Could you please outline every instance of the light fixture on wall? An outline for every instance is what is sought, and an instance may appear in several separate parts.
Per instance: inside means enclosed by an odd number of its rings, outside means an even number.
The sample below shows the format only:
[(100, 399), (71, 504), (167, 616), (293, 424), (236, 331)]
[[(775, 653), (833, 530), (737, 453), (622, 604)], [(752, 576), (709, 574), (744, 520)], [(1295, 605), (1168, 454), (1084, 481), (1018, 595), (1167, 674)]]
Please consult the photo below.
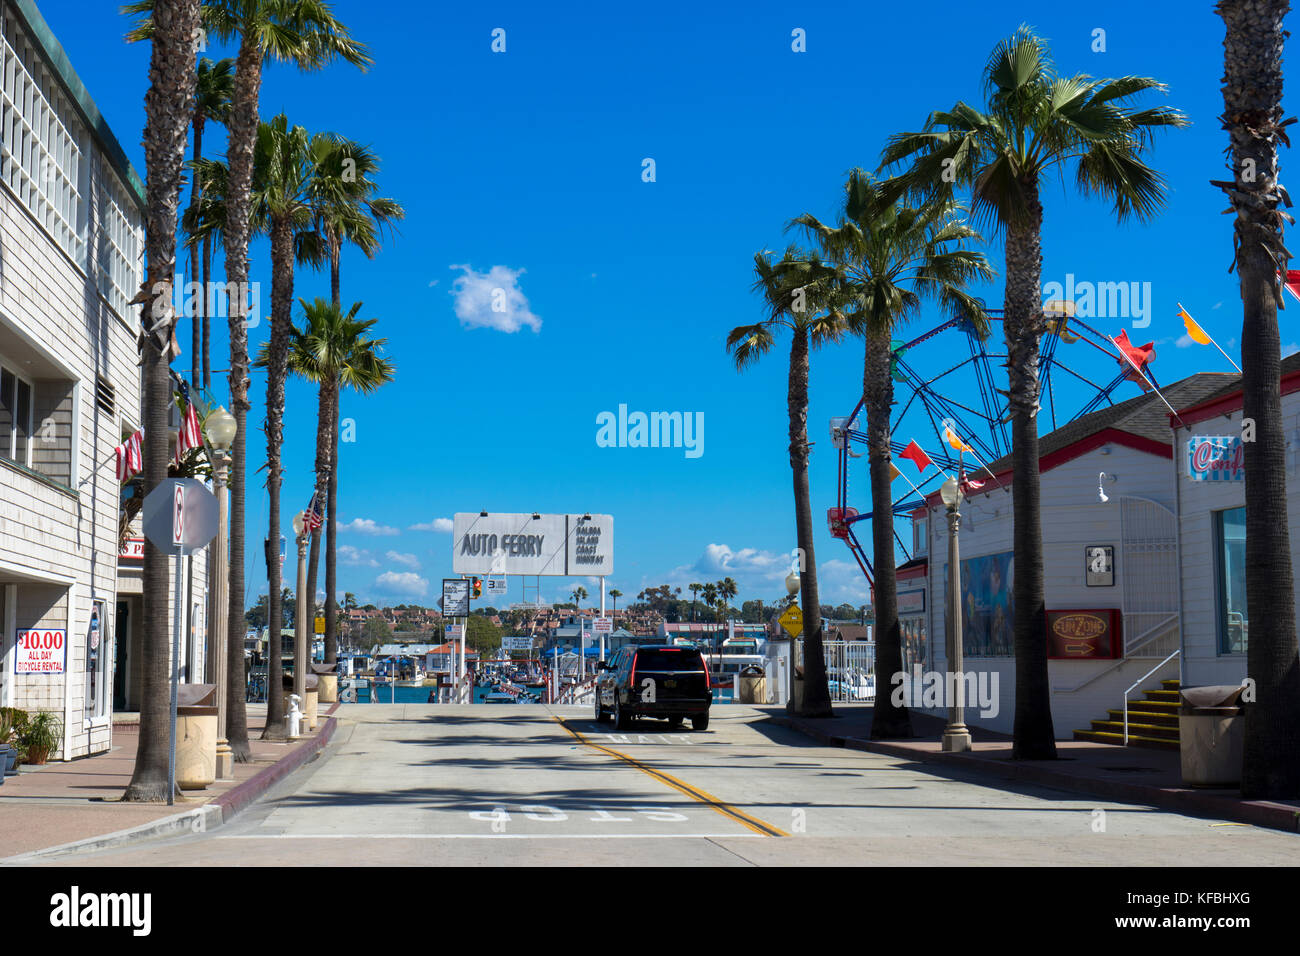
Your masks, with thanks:
[(1118, 475), (1109, 475), (1104, 472), (1099, 472), (1099, 498), (1101, 503), (1107, 503), (1109, 499), (1104, 490), (1104, 484), (1108, 482), (1114, 484), (1117, 480)]

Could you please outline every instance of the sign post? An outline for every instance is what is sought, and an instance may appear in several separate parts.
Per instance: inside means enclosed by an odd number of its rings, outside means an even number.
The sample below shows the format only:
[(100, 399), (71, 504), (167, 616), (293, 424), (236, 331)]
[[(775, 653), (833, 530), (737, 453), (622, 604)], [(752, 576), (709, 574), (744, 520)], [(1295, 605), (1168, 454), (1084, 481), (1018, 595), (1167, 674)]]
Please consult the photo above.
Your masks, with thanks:
[(142, 523), (145, 536), (159, 549), (174, 556), (174, 615), (171, 658), (169, 780), (167, 804), (174, 805), (175, 780), (176, 731), (178, 700), (180, 634), (184, 626), (183, 557), (207, 545), (217, 533), (218, 504), (216, 498), (200, 480), (192, 478), (165, 479), (144, 499), (142, 510)]

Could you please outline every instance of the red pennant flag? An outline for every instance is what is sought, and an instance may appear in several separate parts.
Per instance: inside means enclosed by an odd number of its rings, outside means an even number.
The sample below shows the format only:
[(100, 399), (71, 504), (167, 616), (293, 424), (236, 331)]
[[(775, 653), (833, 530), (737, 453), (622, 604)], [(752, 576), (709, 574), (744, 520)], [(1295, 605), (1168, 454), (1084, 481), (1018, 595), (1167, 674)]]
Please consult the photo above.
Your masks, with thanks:
[(916, 466), (919, 472), (924, 472), (924, 470), (933, 464), (931, 460), (914, 440), (911, 440), (899, 457), (907, 459), (913, 462)]
[(1121, 330), (1114, 340), (1123, 357), (1119, 361), (1122, 366), (1132, 369), (1127, 377), (1142, 386), (1145, 390), (1148, 386), (1138, 371), (1144, 371), (1146, 367), (1155, 357), (1154, 342), (1149, 342), (1142, 346), (1133, 345), (1128, 339), (1126, 330)]

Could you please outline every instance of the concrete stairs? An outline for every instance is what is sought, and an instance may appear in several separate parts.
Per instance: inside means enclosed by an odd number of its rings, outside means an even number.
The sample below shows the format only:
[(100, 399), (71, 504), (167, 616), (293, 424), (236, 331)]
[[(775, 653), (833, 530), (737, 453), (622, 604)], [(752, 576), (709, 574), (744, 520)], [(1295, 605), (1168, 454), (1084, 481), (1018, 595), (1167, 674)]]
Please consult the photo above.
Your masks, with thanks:
[[(1180, 683), (1177, 679), (1161, 680), (1161, 689), (1143, 691), (1145, 699), (1139, 700), (1130, 699), (1128, 703), (1128, 746), (1154, 749), (1178, 750), (1180, 746), (1178, 713), (1180, 705), (1179, 691)], [(1123, 745), (1124, 737), (1124, 710), (1111, 708), (1106, 719), (1091, 720), (1091, 730), (1073, 730), (1073, 740)]]

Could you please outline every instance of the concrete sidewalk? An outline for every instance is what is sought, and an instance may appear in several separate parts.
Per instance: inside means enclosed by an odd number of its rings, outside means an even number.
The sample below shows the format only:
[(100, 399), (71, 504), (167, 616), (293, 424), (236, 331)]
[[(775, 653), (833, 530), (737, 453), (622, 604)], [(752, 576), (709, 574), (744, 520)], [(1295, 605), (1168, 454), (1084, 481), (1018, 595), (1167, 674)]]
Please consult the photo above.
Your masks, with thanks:
[(1057, 741), (1057, 761), (1013, 761), (1011, 737), (971, 727), (973, 750), (966, 754), (944, 754), (939, 748), (945, 720), (912, 712), (913, 740), (871, 741), (871, 704), (836, 704), (833, 718), (821, 720), (792, 717), (778, 707), (759, 707), (774, 723), (794, 729), (821, 743), (918, 760), (940, 774), (945, 769), (959, 769), (1000, 778), (1097, 796), (1119, 802), (1142, 804), (1178, 812), (1300, 833), (1300, 801), (1246, 800), (1237, 790), (1191, 788), (1182, 784), (1180, 754), (1176, 751), (1154, 750), (1078, 741)]
[(265, 725), (265, 704), (249, 704), (248, 724), (253, 761), (235, 765), (233, 781), (220, 781), (203, 790), (188, 791), (172, 805), (118, 802), (133, 773), (138, 741), (138, 724), (114, 723), (112, 750), (105, 754), (35, 767), (23, 766), (19, 775), (7, 777), (0, 789), (0, 863), (21, 863), (24, 857), (119, 844), (136, 840), (218, 828), (322, 749), (333, 734), (338, 720), (331, 716), (339, 705), (334, 703), (320, 713), (317, 730), (289, 744), (258, 740)]

